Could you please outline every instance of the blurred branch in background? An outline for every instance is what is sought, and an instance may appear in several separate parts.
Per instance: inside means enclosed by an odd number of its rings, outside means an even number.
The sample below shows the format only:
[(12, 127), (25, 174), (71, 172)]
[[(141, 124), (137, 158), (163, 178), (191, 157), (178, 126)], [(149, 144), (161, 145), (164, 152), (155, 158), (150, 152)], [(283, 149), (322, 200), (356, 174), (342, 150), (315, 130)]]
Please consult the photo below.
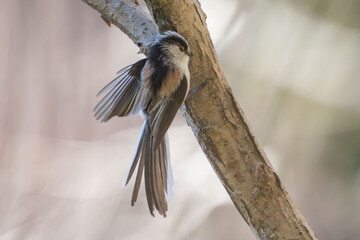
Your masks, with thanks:
[[(259, 239), (317, 239), (307, 223), (298, 212), (284, 189), (279, 179), (256, 141), (243, 113), (236, 102), (222, 72), (205, 23), (206, 18), (198, 1), (180, 1), (150, 0), (146, 2), (160, 29), (164, 31), (169, 29), (177, 31), (185, 37), (189, 42), (195, 55), (191, 62), (191, 81), (192, 89), (202, 88), (196, 92), (196, 96), (186, 101), (183, 113), (214, 169), (239, 211)], [(134, 3), (132, 8), (124, 8), (130, 1), (83, 0), (98, 11), (112, 22), (118, 24), (133, 39), (135, 34), (130, 31), (143, 31), (132, 26), (130, 30), (122, 24), (121, 16), (125, 15), (128, 19), (132, 19), (135, 25), (144, 25), (151, 21), (137, 20), (137, 14), (136, 9), (143, 10)]]

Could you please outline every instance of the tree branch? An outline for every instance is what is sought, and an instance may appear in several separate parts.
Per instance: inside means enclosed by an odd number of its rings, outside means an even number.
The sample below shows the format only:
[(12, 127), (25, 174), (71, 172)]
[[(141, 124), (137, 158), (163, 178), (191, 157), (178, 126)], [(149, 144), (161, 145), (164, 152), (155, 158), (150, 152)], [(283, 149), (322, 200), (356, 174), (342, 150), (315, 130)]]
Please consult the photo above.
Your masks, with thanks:
[[(195, 93), (189, 96), (182, 108), (182, 112), (213, 168), (229, 194), (235, 205), (245, 220), (259, 239), (317, 239), (306, 221), (298, 212), (255, 138), (243, 112), (236, 101), (222, 71), (206, 26), (206, 17), (197, 0), (145, 0), (160, 30), (174, 30), (186, 37), (195, 55), (190, 62), (191, 82), (191, 88), (190, 93), (196, 89)], [(82, 0), (97, 10), (130, 37), (140, 48), (145, 53), (158, 32), (157, 27), (149, 15), (132, 1), (108, 0)]]
[(118, 27), (140, 48), (140, 52), (146, 54), (149, 47), (156, 37), (158, 33), (158, 28), (151, 16), (132, 0), (81, 0), (89, 5), (99, 12), (100, 12), (102, 17)]

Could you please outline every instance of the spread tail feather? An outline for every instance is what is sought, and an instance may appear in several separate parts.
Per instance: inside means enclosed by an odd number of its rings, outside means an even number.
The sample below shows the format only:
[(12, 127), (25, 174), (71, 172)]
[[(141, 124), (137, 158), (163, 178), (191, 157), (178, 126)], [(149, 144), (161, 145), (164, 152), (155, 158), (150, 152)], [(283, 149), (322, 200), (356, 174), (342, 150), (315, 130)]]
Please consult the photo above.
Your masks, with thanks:
[(145, 120), (139, 140), (134, 158), (127, 175), (122, 185), (123, 187), (127, 185), (133, 174), (137, 165), (139, 164), (132, 196), (131, 205), (133, 206), (136, 201), (140, 187), (141, 180), (143, 173), (145, 176), (145, 188), (148, 206), (150, 212), (154, 217), (154, 209), (158, 210), (159, 213), (165, 217), (168, 209), (166, 195), (172, 198), (172, 192), (171, 188), (173, 185), (173, 179), (166, 140), (167, 136), (163, 139), (159, 145), (160, 146), (153, 151), (153, 145), (155, 140), (151, 133), (150, 125), (147, 120)]

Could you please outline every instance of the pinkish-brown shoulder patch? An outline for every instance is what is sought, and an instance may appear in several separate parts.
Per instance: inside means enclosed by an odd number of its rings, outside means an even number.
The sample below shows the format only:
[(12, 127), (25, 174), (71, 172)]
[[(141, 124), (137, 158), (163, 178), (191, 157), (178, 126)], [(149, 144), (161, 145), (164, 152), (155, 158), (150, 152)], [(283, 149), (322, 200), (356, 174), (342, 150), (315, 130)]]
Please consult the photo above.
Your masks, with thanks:
[(160, 97), (169, 97), (179, 85), (183, 77), (183, 75), (182, 71), (178, 68), (175, 67), (175, 68), (170, 69), (167, 74), (162, 83), (158, 93)]

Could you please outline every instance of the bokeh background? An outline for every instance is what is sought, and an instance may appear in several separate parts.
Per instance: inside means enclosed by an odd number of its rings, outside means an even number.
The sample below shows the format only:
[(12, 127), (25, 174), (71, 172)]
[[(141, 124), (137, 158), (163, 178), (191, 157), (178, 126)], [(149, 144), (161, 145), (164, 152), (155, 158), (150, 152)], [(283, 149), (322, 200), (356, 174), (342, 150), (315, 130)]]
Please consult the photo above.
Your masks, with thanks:
[[(143, 188), (135, 207), (130, 206), (132, 184), (122, 190), (121, 184), (129, 166), (142, 123), (141, 117), (116, 118), (105, 124), (94, 121), (91, 110), (97, 102), (96, 93), (115, 76), (116, 71), (144, 56), (137, 55), (138, 48), (116, 27), (107, 27), (97, 12), (79, 0), (16, 0), (10, 1), (0, 0), (0, 236), (1, 240), (56, 239), (105, 239), (256, 239), (239, 214), (200, 149), (191, 131), (179, 113), (169, 132), (173, 170), (175, 179), (175, 199), (169, 201), (168, 218), (151, 217), (148, 211)], [(228, 80), (256, 135), (290, 195), (319, 238), (331, 240), (359, 240), (360, 230), (360, 82), (359, 76), (360, 44), (360, 0), (354, 0), (207, 0), (200, 3), (206, 13), (208, 26), (221, 63)]]

